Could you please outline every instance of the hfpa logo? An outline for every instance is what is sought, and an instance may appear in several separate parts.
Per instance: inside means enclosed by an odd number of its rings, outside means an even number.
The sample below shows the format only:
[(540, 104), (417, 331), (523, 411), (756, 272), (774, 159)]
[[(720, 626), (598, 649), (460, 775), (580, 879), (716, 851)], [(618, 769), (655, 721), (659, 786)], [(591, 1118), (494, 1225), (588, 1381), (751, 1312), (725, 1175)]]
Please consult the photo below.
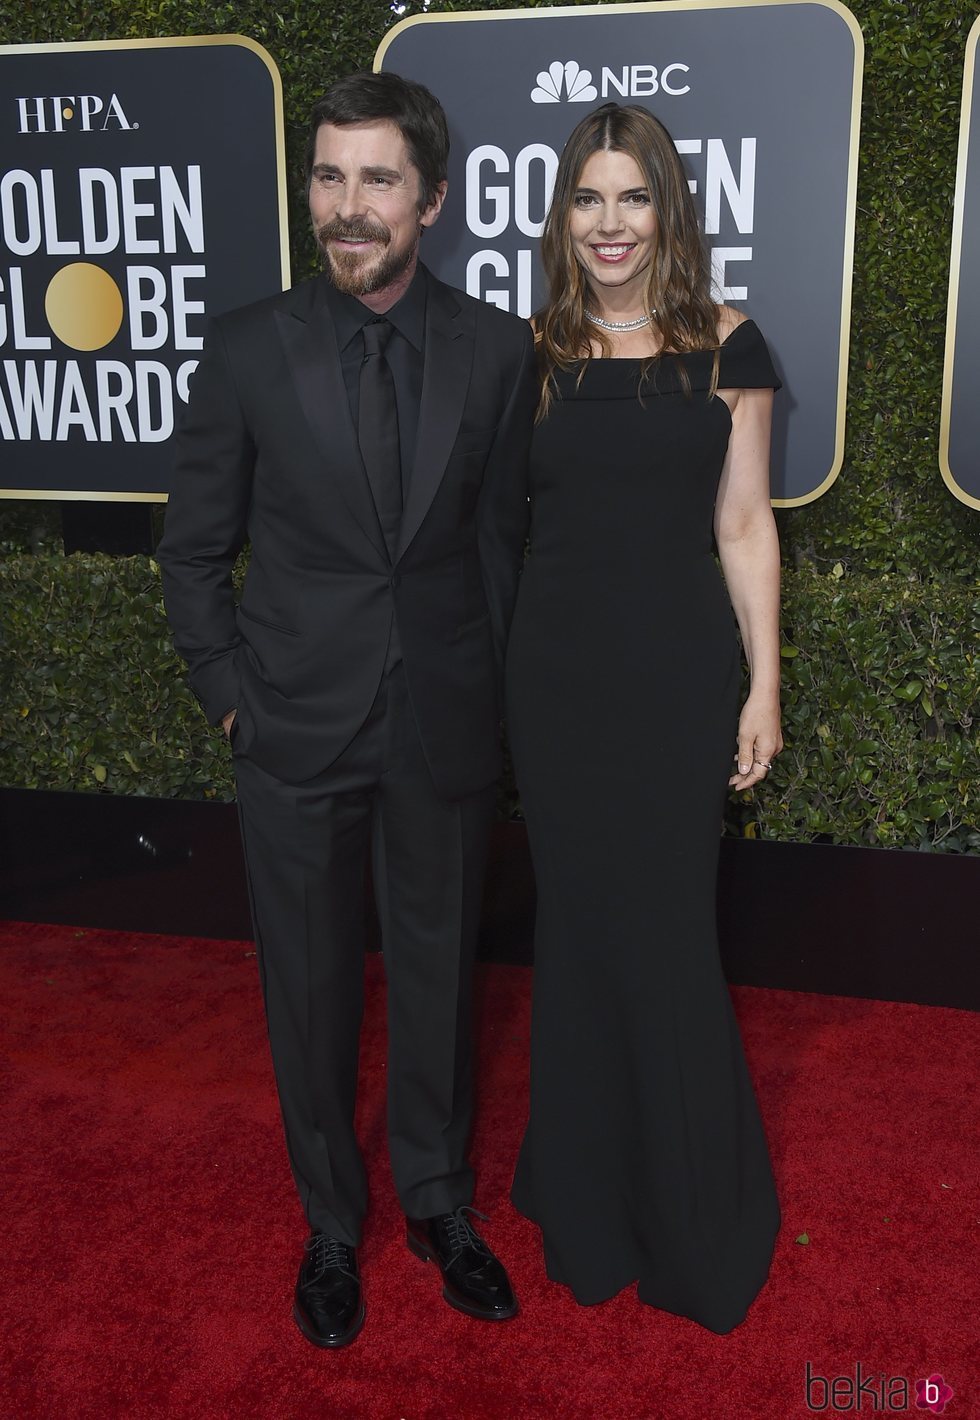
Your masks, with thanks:
[(112, 94), (106, 101), (98, 95), (20, 97), (15, 99), (18, 113), (18, 131), (22, 134), (33, 133), (62, 133), (74, 128), (84, 132), (139, 129), (139, 123), (129, 121), (116, 94)]

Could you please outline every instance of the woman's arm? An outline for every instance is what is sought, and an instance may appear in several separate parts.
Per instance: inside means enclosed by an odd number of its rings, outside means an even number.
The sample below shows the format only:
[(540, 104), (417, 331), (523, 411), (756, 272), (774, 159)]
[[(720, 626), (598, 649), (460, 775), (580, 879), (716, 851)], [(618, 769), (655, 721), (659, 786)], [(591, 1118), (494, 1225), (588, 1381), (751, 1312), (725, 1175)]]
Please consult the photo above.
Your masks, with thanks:
[(737, 771), (728, 782), (742, 791), (765, 778), (766, 769), (783, 745), (780, 723), (779, 688), (779, 582), (780, 566), (778, 538), (770, 501), (769, 458), (773, 391), (766, 388), (719, 391), (732, 411), (732, 431), (715, 507), (714, 528), (721, 564), (740, 630), (750, 673), (750, 692), (740, 715)]

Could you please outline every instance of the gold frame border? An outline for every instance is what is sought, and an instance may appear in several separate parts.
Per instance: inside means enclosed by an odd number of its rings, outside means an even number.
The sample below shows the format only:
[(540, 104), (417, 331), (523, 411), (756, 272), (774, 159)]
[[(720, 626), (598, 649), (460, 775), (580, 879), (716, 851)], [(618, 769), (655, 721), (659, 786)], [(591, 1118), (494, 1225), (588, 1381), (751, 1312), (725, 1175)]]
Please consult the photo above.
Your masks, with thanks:
[(417, 15), (401, 21), (386, 34), (376, 50), (373, 67), (377, 73), (389, 47), (400, 33), (412, 26), (430, 23), (464, 23), (476, 20), (543, 18), (692, 10), (731, 9), (797, 5), (809, 5), (831, 10), (844, 20), (854, 42), (854, 62), (845, 211), (838, 384), (833, 463), (829, 473), (815, 489), (798, 498), (772, 499), (773, 506), (785, 508), (803, 506), (822, 496), (836, 480), (843, 466), (852, 299), (856, 212), (856, 200), (864, 62), (864, 39), (856, 17), (840, 0), (657, 0), (653, 3), (594, 4)]
[(954, 201), (954, 210), (950, 254), (950, 265), (938, 462), (943, 479), (951, 494), (968, 506), (980, 510), (980, 499), (968, 493), (958, 483), (949, 465), (949, 444), (952, 407), (952, 393), (956, 330), (960, 281), (967, 169), (977, 46), (980, 39), (980, 15), (968, 33), (965, 51)]
[[(0, 56), (7, 54), (77, 53), (97, 51), (229, 45), (250, 50), (259, 57), (269, 73), (273, 83), (279, 224), (281, 289), (286, 290), (291, 284), (289, 249), (288, 205), (284, 111), (281, 75), (271, 53), (255, 40), (237, 33), (233, 34), (167, 37), (143, 39), (0, 45)], [(169, 494), (165, 493), (146, 493), (58, 490), (31, 490), (0, 488), (0, 499), (78, 501), (167, 502)]]

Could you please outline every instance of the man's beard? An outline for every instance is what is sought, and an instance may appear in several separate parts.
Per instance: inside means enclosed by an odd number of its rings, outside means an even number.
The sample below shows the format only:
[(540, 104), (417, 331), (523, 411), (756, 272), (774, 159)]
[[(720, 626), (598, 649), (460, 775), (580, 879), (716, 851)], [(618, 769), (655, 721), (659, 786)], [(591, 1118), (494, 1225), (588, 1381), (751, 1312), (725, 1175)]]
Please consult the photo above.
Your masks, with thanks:
[[(324, 268), (336, 288), (349, 295), (362, 296), (384, 289), (397, 279), (408, 268), (418, 249), (418, 233), (408, 247), (400, 251), (391, 249), (391, 232), (382, 224), (358, 217), (348, 221), (336, 218), (316, 230), (316, 238), (323, 260)], [(341, 250), (329, 246), (332, 240), (369, 240), (384, 244), (380, 262), (373, 264), (374, 252), (367, 258), (361, 252)]]

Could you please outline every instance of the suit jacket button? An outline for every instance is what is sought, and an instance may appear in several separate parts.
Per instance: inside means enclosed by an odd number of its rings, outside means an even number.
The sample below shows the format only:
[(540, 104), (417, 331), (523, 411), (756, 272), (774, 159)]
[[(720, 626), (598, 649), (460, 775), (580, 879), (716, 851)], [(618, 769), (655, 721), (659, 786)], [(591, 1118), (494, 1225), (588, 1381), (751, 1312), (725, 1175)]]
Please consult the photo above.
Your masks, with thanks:
[(389, 579), (389, 585), (393, 590), (398, 588), (401, 579), (399, 574), (395, 573)]

